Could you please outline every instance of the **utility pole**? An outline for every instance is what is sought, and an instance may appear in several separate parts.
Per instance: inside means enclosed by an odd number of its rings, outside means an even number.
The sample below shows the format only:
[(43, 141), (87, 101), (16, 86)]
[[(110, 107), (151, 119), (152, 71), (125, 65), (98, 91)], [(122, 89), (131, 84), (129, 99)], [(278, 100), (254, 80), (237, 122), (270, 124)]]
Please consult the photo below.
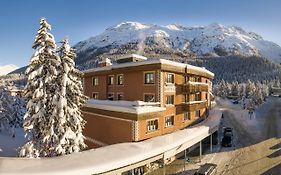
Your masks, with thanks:
[(184, 151), (184, 172), (186, 169), (186, 159), (187, 157), (186, 152), (186, 148)]
[(165, 175), (166, 171), (165, 173), (165, 158), (163, 153), (163, 175)]
[(199, 159), (201, 163), (202, 153), (202, 141), (200, 141), (200, 148), (199, 153), (200, 151)]
[(210, 150), (212, 154), (212, 147), (213, 149), (212, 144), (212, 133), (210, 136)]

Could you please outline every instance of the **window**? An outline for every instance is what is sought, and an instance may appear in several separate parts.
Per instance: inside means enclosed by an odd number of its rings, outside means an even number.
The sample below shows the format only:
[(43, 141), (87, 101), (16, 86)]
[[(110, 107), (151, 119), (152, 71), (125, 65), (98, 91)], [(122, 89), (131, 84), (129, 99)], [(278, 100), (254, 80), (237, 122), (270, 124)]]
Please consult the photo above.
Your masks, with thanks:
[(184, 112), (184, 121), (192, 120), (191, 119), (191, 117), (189, 112)]
[(154, 94), (145, 94), (144, 97), (144, 101), (147, 102), (155, 102), (155, 98)]
[(201, 93), (197, 93), (196, 95), (195, 93), (195, 101), (201, 101)]
[(113, 101), (114, 99), (114, 93), (108, 93), (108, 100), (109, 100)]
[(167, 95), (166, 98), (166, 104), (174, 104), (174, 95)]
[(195, 111), (195, 118), (199, 118), (200, 116), (200, 110), (196, 110), (198, 111)]
[(111, 75), (109, 76), (108, 77), (108, 85), (113, 85), (114, 83), (114, 77), (115, 76)]
[(183, 94), (183, 100), (181, 100), (185, 103), (189, 102), (189, 95), (187, 94)]
[(93, 99), (98, 99), (98, 93), (93, 93), (92, 96)]
[(205, 95), (205, 99), (208, 99), (208, 94), (206, 93)]
[(174, 125), (174, 116), (167, 116), (169, 117), (165, 117), (165, 127), (169, 127)]
[(117, 85), (123, 85), (123, 75), (117, 75)]
[(166, 83), (174, 83), (174, 74), (170, 73), (167, 73), (166, 78)]
[(201, 82), (201, 77), (197, 76), (190, 76), (189, 81), (194, 82)]
[(99, 85), (98, 84), (98, 77), (93, 77), (92, 82), (93, 82), (93, 86)]
[(123, 93), (118, 93), (117, 96), (117, 100), (123, 100)]
[(158, 120), (157, 119), (155, 120), (151, 120), (147, 121), (147, 130), (148, 132), (157, 130), (158, 128)]
[(154, 73), (152, 72), (146, 72), (144, 76), (145, 80), (144, 83), (147, 84), (154, 84)]
[(195, 82), (201, 82), (201, 77), (197, 76), (195, 76)]

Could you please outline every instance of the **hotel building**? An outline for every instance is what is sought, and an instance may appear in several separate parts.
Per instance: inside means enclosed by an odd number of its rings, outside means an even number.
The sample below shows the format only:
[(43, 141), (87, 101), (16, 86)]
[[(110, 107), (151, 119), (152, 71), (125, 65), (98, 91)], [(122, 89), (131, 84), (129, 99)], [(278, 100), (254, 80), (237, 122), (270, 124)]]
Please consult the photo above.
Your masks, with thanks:
[(109, 59), (100, 60), (98, 67), (84, 72), (84, 94), (91, 98), (86, 105), (82, 108), (84, 118), (87, 122), (84, 131), (89, 148), (94, 148), (122, 142), (136, 142), (176, 131), (197, 123), (203, 120), (207, 117), (211, 102), (212, 79), (214, 78), (214, 74), (204, 68), (162, 59), (148, 59), (142, 56), (132, 54), (117, 59), (113, 65)]

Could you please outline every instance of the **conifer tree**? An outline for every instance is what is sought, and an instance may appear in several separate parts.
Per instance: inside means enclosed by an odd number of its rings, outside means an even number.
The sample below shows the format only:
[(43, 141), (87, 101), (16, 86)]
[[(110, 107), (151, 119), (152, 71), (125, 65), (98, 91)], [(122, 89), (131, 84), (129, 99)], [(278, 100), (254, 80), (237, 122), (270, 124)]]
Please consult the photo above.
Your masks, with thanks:
[(58, 109), (56, 112), (54, 117), (58, 116), (58, 121), (55, 127), (59, 130), (58, 135), (59, 141), (56, 147), (56, 154), (60, 155), (63, 154), (69, 154), (73, 152), (78, 152), (86, 147), (84, 141), (84, 137), (82, 133), (84, 126), (85, 122), (82, 117), (81, 111), (80, 109), (87, 99), (87, 97), (83, 95), (82, 78), (82, 72), (75, 68), (75, 64), (74, 60), (76, 56), (74, 50), (69, 45), (67, 39), (63, 40), (58, 52), (61, 59), (61, 64), (58, 79), (60, 83), (60, 89), (57, 96), (58, 98)]
[(3, 84), (1, 85), (0, 86), (0, 131), (6, 129), (8, 129), (12, 121), (13, 123), (14, 116), (13, 103), (13, 99), (10, 95), (8, 91), (8, 87)]
[(56, 44), (53, 36), (50, 32), (51, 27), (43, 17), (40, 21), (40, 26), (34, 43), (32, 47), (36, 50), (31, 59), (31, 61), (26, 71), (27, 79), (27, 83), (25, 87), (25, 97), (27, 101), (27, 111), (24, 117), (24, 129), (28, 137), (28, 141), (21, 149), (20, 156), (25, 157), (39, 157), (54, 156), (54, 147), (57, 139), (55, 124), (57, 122), (53, 116), (54, 108), (55, 110), (54, 95), (58, 88), (57, 77), (57, 68), (60, 64), (60, 60), (56, 53)]

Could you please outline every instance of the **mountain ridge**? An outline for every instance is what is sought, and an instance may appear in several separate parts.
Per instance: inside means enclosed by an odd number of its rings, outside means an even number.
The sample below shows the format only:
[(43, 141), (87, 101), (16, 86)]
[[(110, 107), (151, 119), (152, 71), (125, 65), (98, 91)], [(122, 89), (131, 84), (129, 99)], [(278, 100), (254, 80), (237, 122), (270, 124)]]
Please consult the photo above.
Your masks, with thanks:
[(3, 75), (5, 75), (9, 73), (14, 71), (14, 70), (18, 69), (18, 66), (11, 64), (7, 64), (9, 65), (0, 66), (0, 76)]
[[(281, 47), (275, 43), (265, 40), (259, 35), (253, 32), (247, 32), (239, 26), (225, 26), (221, 24), (215, 23), (205, 26), (190, 27), (177, 24), (172, 24), (164, 26), (134, 22), (123, 22), (108, 28), (101, 34), (80, 42), (73, 46), (76, 48), (78, 56), (78, 60), (82, 59), (84, 60), (97, 58), (107, 52), (108, 52), (112, 55), (122, 53), (120, 54), (132, 52), (146, 56), (152, 53), (163, 52), (162, 56), (168, 53), (177, 54), (183, 57), (192, 57), (196, 58), (201, 57), (208, 57), (236, 55), (247, 56), (258, 56), (270, 59), (277, 63), (281, 63)], [(124, 51), (126, 47), (130, 49)], [(84, 58), (80, 58), (81, 54)], [(123, 50), (119, 49), (123, 47)]]

